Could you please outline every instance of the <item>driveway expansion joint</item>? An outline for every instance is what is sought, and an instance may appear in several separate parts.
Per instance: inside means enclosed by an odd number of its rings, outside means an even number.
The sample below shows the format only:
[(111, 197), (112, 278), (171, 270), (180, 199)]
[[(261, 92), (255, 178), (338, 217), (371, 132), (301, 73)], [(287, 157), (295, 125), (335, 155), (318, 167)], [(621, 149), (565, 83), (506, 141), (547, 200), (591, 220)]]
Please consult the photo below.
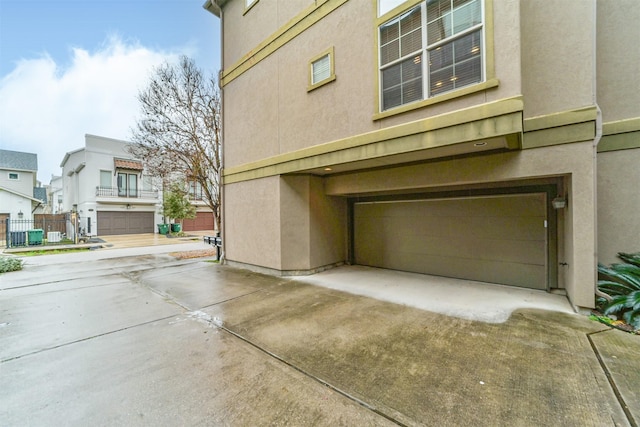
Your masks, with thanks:
[[(282, 357), (276, 354), (236, 332), (224, 326), (222, 321), (218, 319), (214, 319), (209, 316), (196, 315), (196, 319), (205, 321), (213, 327), (223, 331), (253, 347), (269, 357), (274, 359), (292, 369), (328, 388), (357, 404), (399, 426), (406, 427), (408, 425), (357, 397), (335, 386), (323, 379), (307, 371), (300, 367), (293, 364)], [(199, 311), (190, 313), (203, 313)]]
[(631, 427), (639, 427), (632, 414), (619, 389), (616, 384), (614, 379), (610, 371), (606, 365), (595, 343), (592, 338), (593, 335), (599, 334), (612, 331), (614, 329), (604, 329), (606, 330), (597, 331), (586, 334), (588, 340), (599, 364), (605, 375), (613, 392)]

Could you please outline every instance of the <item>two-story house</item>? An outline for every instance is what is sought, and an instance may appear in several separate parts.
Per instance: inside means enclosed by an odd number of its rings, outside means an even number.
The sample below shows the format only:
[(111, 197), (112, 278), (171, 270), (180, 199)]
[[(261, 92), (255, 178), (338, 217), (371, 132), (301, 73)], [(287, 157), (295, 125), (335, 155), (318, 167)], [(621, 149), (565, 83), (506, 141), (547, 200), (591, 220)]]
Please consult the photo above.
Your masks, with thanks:
[(5, 150), (0, 150), (0, 222), (4, 223), (7, 218), (15, 220), (33, 220), (33, 212), (38, 212), (38, 208), (47, 202), (44, 193), (44, 188), (38, 187), (37, 174), (38, 165), (37, 154)]
[(309, 274), (333, 266), (348, 263), (545, 290), (563, 289), (576, 307), (594, 307), (597, 261), (613, 261), (617, 250), (635, 251), (640, 228), (634, 218), (640, 206), (637, 190), (640, 173), (640, 75), (637, 71), (640, 3), (632, 0), (569, 0), (558, 2), (531, 0), (208, 0), (203, 7), (221, 18), (224, 168), (223, 243), (227, 262), (277, 274)]
[(85, 138), (85, 147), (66, 153), (60, 165), (62, 169), (62, 212), (77, 212), (80, 218), (80, 230), (89, 235), (105, 235), (151, 233), (155, 232), (157, 224), (162, 222), (161, 214), (162, 194), (156, 182), (145, 171), (142, 162), (131, 157), (126, 148), (130, 142), (87, 134)]

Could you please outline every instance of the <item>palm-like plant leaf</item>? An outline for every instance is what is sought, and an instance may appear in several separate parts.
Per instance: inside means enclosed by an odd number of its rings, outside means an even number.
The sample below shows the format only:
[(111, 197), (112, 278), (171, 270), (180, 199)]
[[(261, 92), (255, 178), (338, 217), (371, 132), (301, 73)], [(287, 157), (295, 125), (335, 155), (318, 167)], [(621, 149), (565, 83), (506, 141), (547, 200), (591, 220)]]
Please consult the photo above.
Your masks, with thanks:
[(618, 252), (618, 257), (626, 263), (634, 265), (640, 267), (640, 253), (626, 253), (620, 252), (619, 254)]
[(631, 325), (636, 329), (640, 329), (640, 309), (636, 309), (638, 310), (633, 310), (625, 312), (623, 315), (624, 320), (630, 325)]
[(627, 308), (627, 295), (617, 295), (612, 298), (612, 300), (605, 304), (604, 309), (604, 314), (607, 315), (616, 313), (622, 311)]
[(626, 285), (635, 290), (640, 290), (640, 267), (637, 267), (630, 264), (614, 264), (609, 267), (599, 264), (598, 267), (598, 272), (602, 275), (622, 284)]
[(618, 295), (626, 295), (630, 292), (634, 291), (634, 288), (618, 282), (609, 281), (605, 280), (599, 280), (598, 283), (598, 287), (601, 291), (606, 293), (611, 296)]

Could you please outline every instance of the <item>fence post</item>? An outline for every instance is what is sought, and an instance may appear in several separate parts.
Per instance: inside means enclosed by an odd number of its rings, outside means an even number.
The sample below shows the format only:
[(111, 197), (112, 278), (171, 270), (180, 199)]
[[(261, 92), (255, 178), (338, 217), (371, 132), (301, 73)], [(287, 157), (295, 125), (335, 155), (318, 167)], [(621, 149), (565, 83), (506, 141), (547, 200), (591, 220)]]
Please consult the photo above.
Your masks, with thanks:
[(5, 235), (6, 241), (6, 248), (10, 248), (10, 232), (9, 228), (10, 224), (10, 219), (8, 216), (5, 220), (5, 231), (6, 237)]

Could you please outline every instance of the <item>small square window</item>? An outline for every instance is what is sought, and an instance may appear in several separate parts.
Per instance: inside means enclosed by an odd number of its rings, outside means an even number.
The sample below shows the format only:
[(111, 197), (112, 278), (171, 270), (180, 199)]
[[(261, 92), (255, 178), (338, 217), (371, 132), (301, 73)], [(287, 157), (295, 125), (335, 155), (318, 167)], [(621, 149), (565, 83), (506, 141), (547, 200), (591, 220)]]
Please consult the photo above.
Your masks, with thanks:
[(310, 61), (309, 82), (308, 92), (316, 88), (332, 81), (336, 79), (334, 68), (334, 50), (333, 47), (319, 55)]
[(17, 173), (11, 173), (11, 171), (8, 175), (8, 179), (11, 180), (18, 180), (19, 178), (19, 174)]

